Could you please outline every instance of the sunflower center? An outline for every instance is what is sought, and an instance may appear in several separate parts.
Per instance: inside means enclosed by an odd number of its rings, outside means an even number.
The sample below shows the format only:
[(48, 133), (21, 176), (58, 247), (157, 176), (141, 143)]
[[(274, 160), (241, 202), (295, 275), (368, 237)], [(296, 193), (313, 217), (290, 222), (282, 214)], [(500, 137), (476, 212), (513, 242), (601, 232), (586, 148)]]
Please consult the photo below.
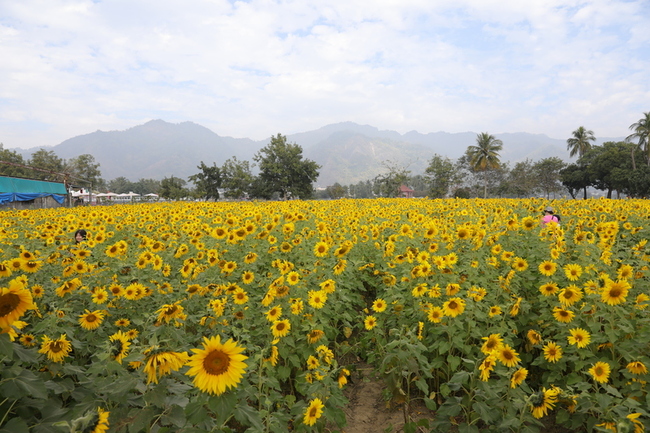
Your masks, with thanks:
[(622, 290), (618, 287), (613, 287), (610, 291), (609, 293), (610, 297), (616, 298), (621, 296)]
[(318, 409), (316, 407), (312, 407), (309, 412), (309, 417), (315, 417), (317, 415)]
[(95, 322), (97, 320), (97, 316), (94, 315), (94, 314), (90, 314), (86, 316), (86, 321), (90, 323)]
[(50, 346), (50, 351), (54, 353), (57, 353), (62, 351), (63, 349), (61, 342), (57, 341), (55, 342), (53, 342)]
[(503, 358), (507, 360), (510, 360), (514, 358), (513, 354), (509, 351), (504, 351), (502, 354)]
[(279, 331), (283, 331), (285, 328), (285, 324), (281, 322), (276, 325), (276, 330)]
[(220, 375), (225, 373), (228, 369), (230, 362), (230, 358), (227, 354), (220, 350), (212, 350), (206, 357), (203, 362), (203, 366), (207, 373), (213, 375)]
[(598, 376), (600, 376), (604, 374), (602, 367), (598, 366), (600, 367), (596, 367), (595, 371), (595, 375)]
[(458, 303), (457, 305), (456, 301), (450, 301), (449, 306), (449, 308), (453, 310), (458, 308)]
[(10, 293), (0, 296), (0, 317), (6, 316), (10, 313), (15, 310), (20, 303), (20, 298), (17, 294)]

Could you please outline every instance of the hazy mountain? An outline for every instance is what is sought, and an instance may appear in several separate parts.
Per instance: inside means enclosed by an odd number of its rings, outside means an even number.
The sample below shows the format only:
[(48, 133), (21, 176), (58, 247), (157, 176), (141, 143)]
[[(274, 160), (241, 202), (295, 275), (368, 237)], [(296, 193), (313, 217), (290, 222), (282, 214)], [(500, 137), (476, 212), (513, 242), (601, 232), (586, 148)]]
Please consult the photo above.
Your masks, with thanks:
[[(257, 151), (269, 143), (270, 139), (259, 141), (243, 138), (222, 137), (202, 126), (191, 122), (174, 124), (159, 120), (154, 120), (123, 131), (98, 131), (69, 139), (46, 150), (52, 150), (61, 158), (68, 159), (84, 154), (92, 154), (99, 163), (103, 178), (109, 180), (122, 176), (134, 181), (143, 178), (161, 179), (172, 175), (185, 178), (198, 172), (197, 166), (202, 161), (209, 165), (214, 162), (219, 166), (230, 157), (251, 161)], [(326, 186), (335, 183), (348, 184), (373, 178), (386, 170), (385, 162), (407, 168), (413, 174), (422, 174), (432, 156), (436, 153), (454, 159), (460, 157), (469, 145), (475, 144), (476, 132), (455, 133), (439, 132), (424, 134), (414, 131), (403, 134), (393, 131), (383, 131), (371, 126), (345, 122), (325, 126), (316, 130), (286, 136), (288, 141), (302, 146), (304, 156), (322, 165), (316, 186)], [(529, 158), (534, 161), (553, 156), (568, 160), (565, 140), (549, 138), (545, 135), (522, 133), (493, 134), (504, 142), (501, 160), (513, 163)], [(27, 160), (37, 148), (16, 150)], [(606, 141), (617, 141), (623, 138), (602, 138), (596, 144)]]

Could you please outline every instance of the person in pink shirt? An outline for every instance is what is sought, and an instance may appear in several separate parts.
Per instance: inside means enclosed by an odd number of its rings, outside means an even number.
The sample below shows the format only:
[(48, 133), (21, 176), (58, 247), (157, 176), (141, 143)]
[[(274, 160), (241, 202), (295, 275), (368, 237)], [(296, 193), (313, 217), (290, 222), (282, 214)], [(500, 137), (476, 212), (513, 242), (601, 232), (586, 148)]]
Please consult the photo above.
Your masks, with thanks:
[(560, 221), (558, 217), (554, 214), (554, 210), (551, 206), (547, 206), (544, 210), (544, 215), (541, 220), (541, 225), (545, 227), (548, 223), (552, 221), (559, 224)]

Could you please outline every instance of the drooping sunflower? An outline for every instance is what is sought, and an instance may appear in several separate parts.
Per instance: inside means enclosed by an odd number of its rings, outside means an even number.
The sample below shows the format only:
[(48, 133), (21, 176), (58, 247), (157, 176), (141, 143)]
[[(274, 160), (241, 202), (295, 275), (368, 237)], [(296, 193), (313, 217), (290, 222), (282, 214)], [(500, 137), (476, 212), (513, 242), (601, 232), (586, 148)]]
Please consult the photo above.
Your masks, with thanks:
[(597, 361), (588, 371), (595, 380), (600, 383), (605, 383), (608, 381), (611, 370), (610, 366), (607, 362)]
[(279, 358), (279, 352), (277, 346), (273, 345), (271, 347), (271, 352), (269, 357), (264, 359), (265, 362), (269, 362), (272, 366), (276, 366)]
[(85, 310), (85, 313), (80, 315), (78, 321), (82, 328), (89, 330), (95, 330), (100, 326), (103, 321), (105, 313), (101, 310), (96, 310), (92, 312)]
[(276, 338), (280, 338), (286, 336), (290, 332), (291, 326), (289, 319), (285, 319), (283, 320), (278, 320), (274, 321), (271, 327), (272, 334)]
[(166, 351), (156, 347), (145, 350), (146, 362), (143, 370), (147, 375), (147, 384), (152, 383), (157, 383), (162, 376), (167, 375), (174, 371), (180, 370), (187, 362), (189, 358), (186, 352), (182, 352)]
[(67, 339), (66, 335), (62, 334), (57, 340), (51, 340), (48, 336), (43, 336), (43, 341), (39, 350), (39, 353), (46, 354), (49, 360), (53, 362), (63, 363), (64, 358), (69, 355), (72, 349), (71, 343)]
[(531, 411), (534, 417), (538, 419), (548, 414), (548, 411), (553, 409), (557, 401), (558, 390), (554, 388), (549, 389), (543, 388), (542, 390), (536, 393), (531, 397), (529, 401)]
[(485, 382), (489, 380), (490, 374), (494, 369), (496, 365), (497, 359), (495, 355), (489, 354), (479, 366), (480, 374), (480, 379)]
[(507, 344), (503, 344), (500, 348), (496, 350), (497, 359), (507, 367), (513, 367), (517, 365), (520, 361), (520, 359), (517, 352)]
[(319, 398), (315, 398), (315, 399), (311, 401), (309, 405), (305, 411), (303, 421), (305, 425), (311, 426), (315, 424), (318, 419), (322, 416), (324, 405)]
[(601, 290), (601, 301), (610, 305), (617, 305), (625, 302), (627, 296), (631, 287), (627, 280), (623, 279), (615, 281), (609, 280), (605, 283), (605, 287)]
[(561, 346), (553, 342), (550, 342), (543, 346), (543, 351), (545, 359), (549, 362), (555, 363), (562, 358), (563, 351)]
[(315, 329), (311, 331), (307, 334), (308, 343), (313, 344), (319, 341), (325, 334), (322, 330), (317, 329)]
[(109, 422), (109, 418), (110, 412), (104, 410), (98, 407), (96, 413), (94, 413), (87, 426), (83, 430), (83, 432), (96, 433), (105, 433), (108, 429), (110, 425)]
[(529, 342), (533, 345), (536, 345), (541, 343), (542, 342), (542, 338), (540, 334), (535, 330), (530, 329), (527, 333), (527, 338)]
[(579, 348), (583, 348), (587, 346), (590, 342), (590, 336), (589, 332), (581, 328), (575, 328), (570, 330), (571, 335), (567, 337), (569, 344), (575, 345)]
[(648, 370), (646, 366), (642, 362), (638, 361), (634, 361), (627, 364), (626, 369), (631, 373), (636, 375), (647, 374)]
[(187, 364), (191, 367), (186, 374), (193, 377), (193, 382), (201, 391), (216, 395), (222, 395), (227, 389), (237, 387), (248, 365), (244, 362), (248, 357), (242, 354), (245, 349), (237, 345), (235, 341), (231, 339), (222, 344), (220, 336), (210, 338), (204, 337), (203, 349), (192, 349), (193, 354)]
[(17, 320), (28, 310), (35, 308), (31, 291), (23, 287), (24, 286), (15, 280), (13, 280), (9, 283), (9, 287), (4, 287), (0, 288), (0, 328), (8, 328), (13, 322)]
[(456, 317), (464, 312), (465, 308), (465, 302), (462, 298), (454, 297), (443, 303), (443, 309), (445, 316)]
[(515, 371), (511, 377), (510, 382), (510, 388), (515, 388), (521, 384), (526, 378), (528, 374), (528, 370), (524, 368), (521, 368), (516, 371)]
[(121, 364), (123, 359), (127, 356), (129, 349), (131, 345), (128, 335), (121, 331), (119, 331), (109, 337), (109, 341), (113, 342), (112, 343), (111, 348), (111, 355), (117, 362)]

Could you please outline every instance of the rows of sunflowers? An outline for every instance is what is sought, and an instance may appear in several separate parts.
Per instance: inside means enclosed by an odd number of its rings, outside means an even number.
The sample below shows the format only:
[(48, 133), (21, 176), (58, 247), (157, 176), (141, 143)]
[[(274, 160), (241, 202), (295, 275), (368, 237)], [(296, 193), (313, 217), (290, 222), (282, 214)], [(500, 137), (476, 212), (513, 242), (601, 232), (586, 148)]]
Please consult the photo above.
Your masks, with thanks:
[[(405, 431), (542, 431), (550, 426), (558, 431), (643, 431), (650, 410), (647, 384), (650, 359), (650, 248), (647, 244), (650, 206), (643, 200), (553, 201), (562, 222), (541, 227), (539, 218), (547, 200), (439, 200), (381, 199), (363, 200), (215, 203), (172, 203), (11, 211), (3, 211), (0, 224), (0, 431), (31, 432), (177, 431), (198, 432), (345, 431), (346, 390), (359, 358), (380, 372), (386, 384), (386, 398), (427, 407), (431, 414), (420, 421), (406, 419)], [(74, 243), (72, 234), (81, 227), (87, 231), (86, 241)]]

